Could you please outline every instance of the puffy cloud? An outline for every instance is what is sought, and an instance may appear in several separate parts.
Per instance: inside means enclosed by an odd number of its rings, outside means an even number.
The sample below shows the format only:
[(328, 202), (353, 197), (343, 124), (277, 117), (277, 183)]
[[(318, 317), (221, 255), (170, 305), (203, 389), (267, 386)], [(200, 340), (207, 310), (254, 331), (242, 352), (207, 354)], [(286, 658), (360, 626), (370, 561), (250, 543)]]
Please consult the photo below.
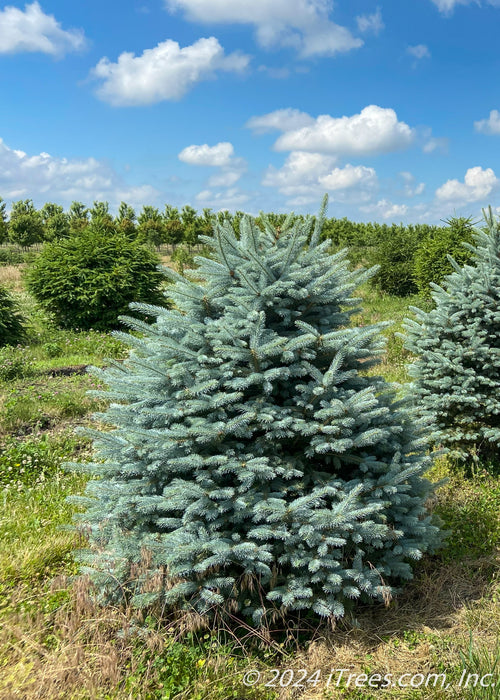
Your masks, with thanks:
[(381, 13), (380, 8), (377, 8), (376, 12), (372, 14), (362, 15), (356, 17), (356, 21), (358, 26), (358, 30), (363, 33), (371, 33), (378, 35), (385, 27), (383, 22)]
[(410, 55), (419, 60), (425, 58), (430, 58), (431, 54), (427, 46), (423, 44), (418, 44), (420, 45), (408, 46), (406, 52)]
[(6, 6), (0, 13), (0, 54), (27, 52), (40, 52), (55, 56), (61, 56), (68, 52), (80, 50), (85, 46), (85, 39), (83, 31), (74, 29), (64, 30), (54, 16), (45, 14), (37, 1), (26, 5), (24, 11), (12, 6)]
[(483, 199), (489, 195), (500, 184), (500, 180), (497, 179), (494, 172), (491, 168), (484, 169), (479, 166), (467, 169), (463, 184), (456, 179), (449, 180), (436, 190), (436, 199), (442, 201), (473, 202)]
[(317, 188), (319, 178), (328, 174), (335, 162), (336, 158), (316, 153), (310, 153), (298, 151), (289, 154), (282, 168), (278, 169), (270, 166), (265, 173), (262, 184), (271, 187), (277, 187), (284, 195), (291, 196), (309, 193)]
[(249, 119), (246, 126), (258, 133), (264, 133), (277, 130), (285, 132), (299, 129), (308, 126), (313, 125), (315, 121), (310, 115), (299, 110), (291, 108), (285, 108), (260, 116), (255, 116)]
[(130, 52), (123, 52), (115, 64), (107, 58), (102, 58), (92, 72), (93, 76), (103, 81), (96, 93), (103, 100), (115, 106), (130, 106), (151, 104), (165, 100), (177, 100), (184, 96), (197, 83), (214, 77), (217, 71), (242, 72), (248, 67), (249, 57), (238, 52), (226, 56), (222, 47), (215, 37), (200, 39), (191, 45), (181, 48), (177, 42), (169, 40), (159, 43), (154, 49), (146, 49), (140, 57)]
[(191, 165), (215, 167), (220, 168), (219, 172), (211, 176), (208, 182), (209, 187), (230, 187), (238, 181), (246, 169), (246, 162), (244, 159), (235, 157), (233, 144), (227, 142), (221, 142), (212, 147), (207, 144), (188, 146), (181, 151), (178, 156), (180, 160)]
[(377, 178), (375, 170), (373, 168), (362, 166), (354, 166), (347, 164), (342, 168), (336, 167), (328, 174), (319, 178), (319, 184), (329, 191), (342, 190), (361, 185), (365, 187), (371, 187), (377, 184)]
[(221, 142), (211, 147), (206, 144), (200, 145), (192, 145), (185, 148), (178, 155), (179, 159), (184, 162), (192, 165), (209, 166), (224, 166), (229, 164), (234, 154), (234, 148), (232, 144), (228, 142)]
[(274, 48), (278, 46), (288, 46), (297, 49), (303, 56), (322, 55), (331, 55), (355, 49), (363, 45), (363, 41), (353, 36), (349, 30), (331, 21), (329, 15), (332, 3), (328, 0), (254, 0), (250, 2), (244, 0), (165, 0), (167, 8), (171, 11), (182, 10), (190, 21), (208, 24), (220, 23), (249, 24), (255, 26), (259, 44), (266, 48)]
[(485, 134), (500, 134), (500, 112), (497, 110), (491, 110), (490, 113), (489, 118), (474, 122), (474, 127), (477, 132)]
[(363, 166), (354, 166), (347, 164), (343, 167), (333, 167), (336, 159), (332, 156), (298, 151), (290, 153), (281, 169), (270, 166), (264, 176), (262, 184), (269, 187), (276, 187), (283, 194), (288, 197), (293, 197), (293, 203), (300, 205), (317, 200), (325, 190), (334, 193), (334, 199), (344, 201), (352, 197), (358, 199), (366, 199), (367, 192), (373, 190), (377, 185), (377, 177), (374, 169)]
[(5, 199), (33, 198), (42, 201), (50, 200), (68, 204), (75, 199), (90, 202), (96, 199), (107, 200), (113, 205), (118, 204), (122, 199), (134, 204), (142, 204), (146, 201), (155, 201), (159, 194), (156, 189), (148, 185), (134, 187), (128, 186), (110, 166), (94, 158), (76, 159), (56, 158), (44, 152), (31, 156), (20, 150), (11, 149), (0, 138), (0, 191)]
[(279, 137), (275, 145), (275, 150), (299, 150), (340, 155), (361, 156), (392, 152), (409, 147), (415, 138), (415, 131), (404, 122), (399, 121), (393, 109), (371, 105), (366, 107), (358, 114), (336, 118), (329, 115), (320, 115), (312, 124), (287, 131)]

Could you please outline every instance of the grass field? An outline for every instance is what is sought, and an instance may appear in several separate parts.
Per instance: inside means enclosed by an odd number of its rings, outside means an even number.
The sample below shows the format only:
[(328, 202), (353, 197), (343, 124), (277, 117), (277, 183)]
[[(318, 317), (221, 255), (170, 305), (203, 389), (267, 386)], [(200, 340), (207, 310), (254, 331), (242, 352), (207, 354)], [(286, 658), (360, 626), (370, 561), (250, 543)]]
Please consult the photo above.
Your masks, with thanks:
[[(85, 580), (71, 580), (77, 570), (73, 557), (80, 538), (68, 527), (74, 509), (66, 500), (69, 495), (83, 492), (86, 477), (63, 470), (64, 460), (84, 460), (90, 455), (90, 443), (73, 433), (76, 426), (89, 424), (91, 413), (102, 406), (85, 392), (95, 387), (97, 380), (83, 371), (87, 364), (103, 365), (108, 357), (123, 358), (125, 349), (109, 335), (95, 332), (64, 332), (54, 329), (24, 290), (20, 266), (0, 267), (0, 282), (12, 290), (31, 322), (29, 347), (0, 350), (0, 587), (0, 699), (81, 700), (99, 699), (184, 700), (260, 699), (401, 698), (498, 698), (500, 599), (498, 564), (500, 480), (481, 466), (465, 469), (440, 457), (429, 475), (432, 480), (448, 479), (430, 504), (451, 531), (446, 548), (415, 566), (415, 579), (399, 597), (386, 605), (363, 607), (333, 628), (319, 626), (314, 635), (284, 636), (282, 642), (270, 644), (256, 638), (245, 649), (230, 631), (218, 637), (209, 630), (154, 617), (137, 620), (128, 608), (100, 608), (91, 601)], [(410, 358), (397, 335), (409, 304), (422, 305), (422, 300), (383, 297), (368, 289), (363, 290), (363, 311), (354, 318), (358, 324), (391, 319), (395, 322), (387, 331), (387, 352), (377, 371), (392, 381), (407, 382), (406, 366)], [(347, 674), (390, 675), (396, 681), (403, 673), (416, 687), (369, 687), (360, 675), (346, 684)], [(445, 674), (449, 689), (423, 684), (428, 673)], [(262, 681), (251, 687), (243, 685), (243, 674), (251, 668), (260, 671)], [(464, 672), (485, 678), (484, 687), (474, 686), (474, 675), (466, 687), (458, 685)], [(270, 669), (293, 669), (280, 677), (282, 686)], [(496, 672), (497, 688), (486, 687), (493, 679)], [(331, 669), (347, 669), (341, 677)]]

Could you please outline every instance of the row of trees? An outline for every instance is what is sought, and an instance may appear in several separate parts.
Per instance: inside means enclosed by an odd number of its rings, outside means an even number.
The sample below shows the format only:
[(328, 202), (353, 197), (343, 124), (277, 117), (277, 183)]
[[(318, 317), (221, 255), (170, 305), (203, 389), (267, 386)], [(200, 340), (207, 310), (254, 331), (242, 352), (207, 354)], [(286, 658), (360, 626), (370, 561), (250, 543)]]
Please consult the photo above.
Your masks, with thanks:
[[(455, 217), (443, 221), (443, 226), (420, 224), (412, 225), (353, 222), (345, 218), (326, 219), (322, 233), (322, 240), (331, 240), (333, 251), (348, 247), (351, 263), (369, 266), (377, 264), (381, 267), (373, 281), (382, 291), (399, 296), (421, 293), (427, 294), (431, 282), (440, 283), (452, 270), (447, 254), (452, 255), (460, 265), (470, 260), (470, 251), (462, 244), (472, 242), (473, 223), (471, 218)], [(115, 216), (111, 215), (108, 202), (96, 201), (90, 209), (80, 202), (73, 202), (67, 212), (59, 204), (47, 203), (38, 211), (31, 200), (22, 200), (14, 203), (8, 220), (5, 203), (0, 199), (0, 242), (9, 242), (27, 248), (36, 243), (57, 241), (80, 234), (91, 225), (112, 232), (123, 233), (130, 239), (158, 248), (162, 245), (170, 245), (174, 248), (180, 243), (190, 248), (198, 244), (200, 236), (210, 234), (215, 220), (228, 222), (239, 237), (243, 212), (238, 211), (233, 214), (226, 211), (215, 213), (207, 207), (200, 214), (190, 205), (179, 208), (167, 204), (162, 212), (155, 206), (144, 205), (138, 215), (129, 204), (122, 201)], [(266, 214), (269, 221), (278, 229), (284, 225), (285, 214)], [(263, 230), (263, 217), (257, 217), (256, 224)], [(301, 215), (294, 217), (299, 223), (305, 221)]]
[(77, 235), (91, 224), (122, 232), (132, 238), (137, 238), (156, 247), (165, 244), (175, 245), (182, 243), (196, 246), (199, 235), (210, 233), (214, 215), (211, 209), (205, 208), (201, 214), (188, 204), (181, 209), (166, 204), (163, 212), (156, 207), (145, 205), (138, 215), (130, 204), (122, 202), (115, 217), (110, 213), (109, 202), (96, 201), (90, 209), (80, 202), (74, 201), (66, 212), (61, 205), (48, 202), (38, 210), (30, 199), (15, 202), (8, 218), (5, 203), (0, 197), (0, 243), (8, 242), (27, 248), (37, 243), (54, 241)]

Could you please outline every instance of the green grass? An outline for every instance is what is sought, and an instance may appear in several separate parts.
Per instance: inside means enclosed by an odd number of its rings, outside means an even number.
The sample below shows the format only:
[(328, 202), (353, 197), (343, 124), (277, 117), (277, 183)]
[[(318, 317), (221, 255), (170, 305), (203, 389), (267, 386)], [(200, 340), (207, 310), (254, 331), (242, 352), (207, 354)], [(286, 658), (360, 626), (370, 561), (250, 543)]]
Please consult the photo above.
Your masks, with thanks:
[(20, 581), (37, 581), (42, 578), (53, 576), (66, 563), (71, 560), (71, 554), (79, 538), (75, 533), (64, 528), (71, 520), (75, 508), (66, 501), (69, 495), (79, 492), (84, 486), (85, 478), (80, 475), (68, 474), (59, 469), (50, 471), (29, 486), (19, 481), (9, 483), (10, 488), (4, 486), (1, 496), (2, 513), (0, 517), (0, 580), (3, 585), (10, 585)]

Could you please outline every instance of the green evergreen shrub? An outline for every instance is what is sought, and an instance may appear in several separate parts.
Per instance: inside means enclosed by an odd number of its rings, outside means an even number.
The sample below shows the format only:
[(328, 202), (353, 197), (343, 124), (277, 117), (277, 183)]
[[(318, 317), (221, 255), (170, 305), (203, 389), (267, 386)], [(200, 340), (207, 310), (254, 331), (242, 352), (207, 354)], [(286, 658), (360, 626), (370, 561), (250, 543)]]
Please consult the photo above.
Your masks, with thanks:
[(91, 541), (81, 558), (104, 599), (116, 600), (130, 594), (135, 605), (185, 606), (207, 614), (216, 609), (250, 618), (255, 625), (267, 624), (272, 616), (303, 610), (327, 617), (340, 617), (353, 601), (386, 601), (412, 573), (411, 563), (439, 545), (440, 535), (425, 506), (433, 487), (423, 475), (430, 464), (422, 422), (415, 419), (409, 403), (396, 400), (394, 388), (379, 377), (366, 375), (383, 350), (382, 324), (349, 328), (350, 317), (358, 308), (353, 292), (371, 273), (350, 269), (344, 253), (329, 255), (329, 242), (318, 243), (322, 216), (311, 236), (312, 220), (285, 222), (279, 231), (266, 222), (263, 232), (249, 216), (241, 219), (239, 240), (227, 219), (215, 225), (214, 236), (202, 238), (212, 248), (214, 259), (197, 257), (198, 268), (183, 277), (171, 270), (175, 284), (168, 290), (176, 309), (168, 310), (137, 304), (133, 306), (158, 319), (151, 326), (129, 318), (129, 326), (144, 335), (118, 334), (133, 350), (123, 364), (94, 372), (110, 389), (97, 394), (115, 402), (98, 418), (115, 430), (93, 431), (97, 459), (89, 465), (74, 465), (96, 477), (79, 503), (87, 508), (79, 517)]
[(379, 270), (372, 280), (373, 284), (382, 291), (396, 296), (403, 297), (416, 293), (418, 289), (414, 279), (415, 256), (419, 241), (418, 229), (412, 225), (406, 226), (392, 224), (387, 233), (380, 241), (378, 246), (373, 255), (373, 261), (379, 266)]
[(26, 261), (26, 257), (30, 253), (21, 250), (16, 246), (7, 246), (0, 248), (0, 266), (17, 265), (21, 264)]
[(474, 228), (471, 217), (454, 217), (446, 221), (447, 227), (437, 227), (431, 230), (426, 238), (421, 242), (415, 255), (415, 265), (414, 276), (416, 284), (420, 293), (426, 296), (430, 296), (430, 283), (440, 284), (446, 276), (453, 272), (453, 268), (448, 256), (452, 257), (460, 266), (469, 263), (472, 256), (471, 250), (463, 245), (463, 243), (473, 243), (473, 236)]
[(404, 325), (407, 335), (405, 346), (419, 358), (409, 369), (413, 378), (412, 395), (420, 406), (423, 414), (433, 421), (437, 430), (436, 441), (462, 455), (473, 454), (480, 458), (498, 460), (500, 441), (500, 224), (494, 219), (491, 209), (485, 214), (486, 228), (474, 232), (474, 245), (466, 244), (472, 256), (472, 264), (461, 267), (453, 261), (454, 272), (445, 278), (442, 287), (431, 283), (434, 308), (428, 312), (410, 306), (417, 320), (406, 320)]
[(11, 345), (15, 345), (25, 339), (26, 333), (25, 325), (15, 301), (6, 288), (0, 285), (0, 346)]
[(151, 250), (121, 232), (111, 231), (108, 226), (90, 225), (78, 234), (54, 243), (47, 243), (27, 274), (27, 286), (40, 304), (53, 315), (60, 327), (105, 330), (116, 327), (118, 316), (128, 311), (130, 302), (141, 301), (158, 304), (166, 303), (160, 288), (163, 276), (157, 268), (160, 260)]

